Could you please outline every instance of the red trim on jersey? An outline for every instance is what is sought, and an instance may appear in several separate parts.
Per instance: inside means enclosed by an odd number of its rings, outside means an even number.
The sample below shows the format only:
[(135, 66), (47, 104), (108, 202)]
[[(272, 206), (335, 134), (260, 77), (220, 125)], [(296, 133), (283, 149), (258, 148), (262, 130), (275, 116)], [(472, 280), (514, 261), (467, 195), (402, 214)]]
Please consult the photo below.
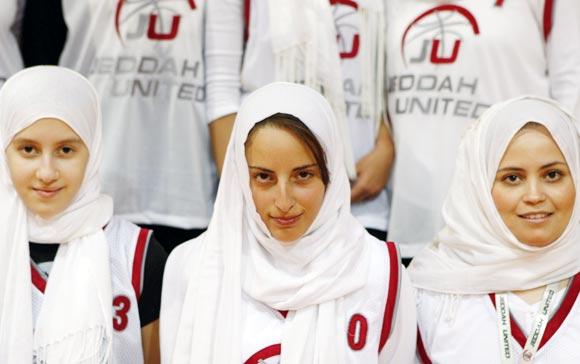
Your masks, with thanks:
[(503, 6), (504, 0), (496, 0), (495, 6), (498, 7), (499, 7)]
[(135, 250), (135, 255), (133, 260), (132, 275), (132, 285), (136, 295), (137, 299), (139, 300), (141, 296), (142, 284), (142, 269), (144, 262), (145, 248), (149, 239), (150, 233), (151, 232), (149, 229), (141, 228), (139, 234)]
[(40, 273), (35, 265), (31, 263), (30, 265), (31, 271), (31, 277), (33, 285), (40, 291), (43, 293), (45, 292), (47, 282), (44, 276)]
[(285, 318), (287, 317), (289, 311), (287, 310), (283, 311), (281, 310), (277, 311)]
[(417, 326), (417, 351), (420, 361), (424, 364), (432, 364), (432, 363), (427, 353), (423, 343), (419, 328)]
[(266, 359), (270, 358), (274, 356), (282, 354), (281, 353), (281, 344), (274, 344), (259, 351), (250, 357), (244, 364), (260, 364), (260, 361)]
[(358, 5), (355, 1), (351, 0), (330, 0), (330, 5), (340, 4), (344, 5), (349, 6), (357, 10), (358, 10)]
[[(538, 350), (542, 348), (551, 338), (557, 331), (563, 323), (571, 310), (580, 292), (580, 272), (573, 277), (567, 292), (559, 307), (548, 323), (540, 343)], [(521, 329), (510, 314), (510, 323), (512, 334), (514, 338), (522, 348), (524, 347), (527, 339)], [(495, 294), (491, 293), (489, 296), (495, 308)]]
[(251, 0), (244, 0), (244, 7), (243, 11), (244, 21), (244, 40), (246, 43), (249, 38), (249, 34), (250, 14), (250, 10)]
[(553, 6), (554, 0), (546, 0), (545, 3), (544, 7), (543, 20), (543, 25), (544, 39), (547, 41), (551, 31), (553, 23)]
[(389, 258), (390, 271), (387, 298), (384, 314), (381, 334), (379, 344), (379, 352), (382, 350), (386, 343), (392, 328), (396, 305), (399, 287), (399, 277), (400, 263), (396, 245), (392, 242), (386, 242)]

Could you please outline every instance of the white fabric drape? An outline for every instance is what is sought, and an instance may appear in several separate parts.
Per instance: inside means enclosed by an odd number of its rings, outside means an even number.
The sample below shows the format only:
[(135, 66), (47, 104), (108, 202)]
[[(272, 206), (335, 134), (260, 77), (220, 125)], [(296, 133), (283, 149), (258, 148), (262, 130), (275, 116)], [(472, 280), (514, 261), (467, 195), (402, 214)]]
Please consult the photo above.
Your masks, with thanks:
[[(75, 72), (62, 68), (50, 66), (40, 66), (23, 70), (10, 78), (0, 91), (0, 139), (2, 150), (0, 159), (0, 363), (30, 363), (35, 356), (35, 362), (62, 363), (108, 363), (111, 350), (112, 326), (111, 304), (112, 300), (108, 247), (102, 228), (112, 216), (112, 199), (100, 193), (99, 170), (101, 158), (101, 119), (98, 98), (94, 90), (87, 80)], [(27, 210), (12, 184), (4, 152), (15, 135), (41, 118), (55, 118), (66, 122), (85, 143), (90, 155), (82, 186), (70, 205), (63, 212), (46, 221)], [(61, 243), (45, 291), (45, 298), (33, 333), (31, 297), (31, 277), (28, 241), (43, 243)]]
[[(207, 232), (193, 243), (202, 245), (197, 260), (191, 263), (192, 268), (182, 312), (169, 314), (179, 315), (179, 327), (164, 328), (162, 316), (162, 345), (164, 330), (177, 330), (175, 346), (161, 350), (171, 352), (172, 363), (214, 363), (225, 364), (241, 362), (241, 302), (242, 292), (256, 300), (278, 310), (289, 310), (283, 333), (281, 358), (283, 364), (314, 363), (342, 363), (345, 359), (345, 316), (342, 297), (365, 285), (368, 273), (368, 245), (372, 238), (350, 213), (350, 189), (342, 158), (342, 147), (332, 111), (326, 100), (311, 88), (291, 83), (273, 83), (256, 91), (245, 100), (238, 114), (226, 156), (213, 216)], [(284, 245), (272, 237), (256, 211), (249, 186), (249, 176), (244, 147), (248, 133), (254, 124), (277, 113), (291, 114), (304, 122), (317, 137), (325, 151), (330, 177), (322, 206), (316, 218), (306, 233), (292, 245)]]
[[(580, 158), (578, 126), (573, 117), (554, 101), (531, 96), (523, 96), (495, 105), (487, 111), (466, 131), (459, 148), (455, 172), (450, 189), (443, 207), (443, 216), (446, 226), (424, 250), (414, 258), (409, 271), (413, 282), (419, 288), (448, 293), (471, 294), (531, 289), (572, 276), (580, 270), (580, 228), (579, 194), (580, 178)], [(518, 241), (503, 222), (492, 199), (491, 190), (498, 166), (511, 139), (530, 120), (544, 125), (550, 133), (566, 159), (576, 188), (576, 197), (573, 214), (566, 229), (558, 239), (546, 247), (532, 247)]]

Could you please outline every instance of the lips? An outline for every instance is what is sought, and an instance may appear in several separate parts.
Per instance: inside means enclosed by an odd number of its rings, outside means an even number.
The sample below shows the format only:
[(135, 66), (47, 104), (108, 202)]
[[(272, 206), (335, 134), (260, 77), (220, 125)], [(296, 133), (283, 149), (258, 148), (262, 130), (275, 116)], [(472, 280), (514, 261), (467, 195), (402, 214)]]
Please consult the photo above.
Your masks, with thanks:
[(44, 198), (50, 198), (54, 196), (63, 189), (60, 187), (58, 188), (33, 188), (33, 189), (39, 197)]
[(277, 224), (280, 226), (284, 227), (288, 227), (292, 226), (299, 220), (302, 215), (303, 214), (297, 214), (299, 215), (287, 216), (277, 217), (271, 216), (271, 219)]
[(551, 216), (553, 215), (553, 213), (547, 212), (531, 212), (529, 213), (521, 214), (517, 215), (521, 218), (522, 218), (531, 223), (535, 223), (536, 224), (541, 223), (545, 221)]

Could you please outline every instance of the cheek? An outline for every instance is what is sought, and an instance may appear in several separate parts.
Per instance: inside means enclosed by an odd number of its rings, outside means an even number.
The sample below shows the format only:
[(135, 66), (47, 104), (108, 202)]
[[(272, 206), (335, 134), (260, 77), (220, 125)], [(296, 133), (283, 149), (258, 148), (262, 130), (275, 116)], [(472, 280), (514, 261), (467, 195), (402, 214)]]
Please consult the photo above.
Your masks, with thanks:
[(273, 196), (271, 192), (266, 189), (258, 187), (250, 183), (250, 189), (252, 194), (252, 198), (255, 206), (258, 213), (262, 218), (267, 215), (269, 208), (273, 203)]
[(517, 204), (517, 198), (515, 198), (516, 192), (511, 189), (509, 190), (504, 187), (500, 185), (494, 185), (492, 192), (492, 198), (496, 207), (503, 219), (503, 214), (510, 211), (514, 209)]
[(296, 194), (297, 199), (300, 201), (302, 206), (306, 207), (309, 212), (317, 214), (321, 207), (323, 202), (325, 191), (324, 185), (322, 183), (318, 184), (304, 188), (297, 189)]

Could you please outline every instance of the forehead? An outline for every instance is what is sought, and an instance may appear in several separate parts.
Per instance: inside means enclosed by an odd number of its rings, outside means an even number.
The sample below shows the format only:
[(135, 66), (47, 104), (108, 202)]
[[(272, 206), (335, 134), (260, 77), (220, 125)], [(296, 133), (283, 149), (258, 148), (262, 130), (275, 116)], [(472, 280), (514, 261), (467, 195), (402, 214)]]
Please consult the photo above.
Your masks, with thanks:
[(544, 126), (537, 124), (533, 124), (530, 126), (525, 126), (516, 133), (508, 145), (502, 159), (502, 164), (514, 160), (520, 160), (529, 164), (540, 163), (547, 159), (554, 158), (559, 159), (553, 161), (566, 162), (562, 152), (550, 133)]
[(314, 163), (314, 158), (313, 154), (305, 143), (292, 133), (282, 128), (270, 126), (264, 126), (253, 133), (246, 143), (245, 151), (248, 164), (252, 165), (258, 163), (265, 165), (303, 163)]
[(14, 136), (12, 141), (27, 140), (43, 143), (57, 142), (61, 140), (77, 140), (83, 142), (79, 136), (68, 124), (61, 120), (53, 118), (41, 118), (20, 131)]

